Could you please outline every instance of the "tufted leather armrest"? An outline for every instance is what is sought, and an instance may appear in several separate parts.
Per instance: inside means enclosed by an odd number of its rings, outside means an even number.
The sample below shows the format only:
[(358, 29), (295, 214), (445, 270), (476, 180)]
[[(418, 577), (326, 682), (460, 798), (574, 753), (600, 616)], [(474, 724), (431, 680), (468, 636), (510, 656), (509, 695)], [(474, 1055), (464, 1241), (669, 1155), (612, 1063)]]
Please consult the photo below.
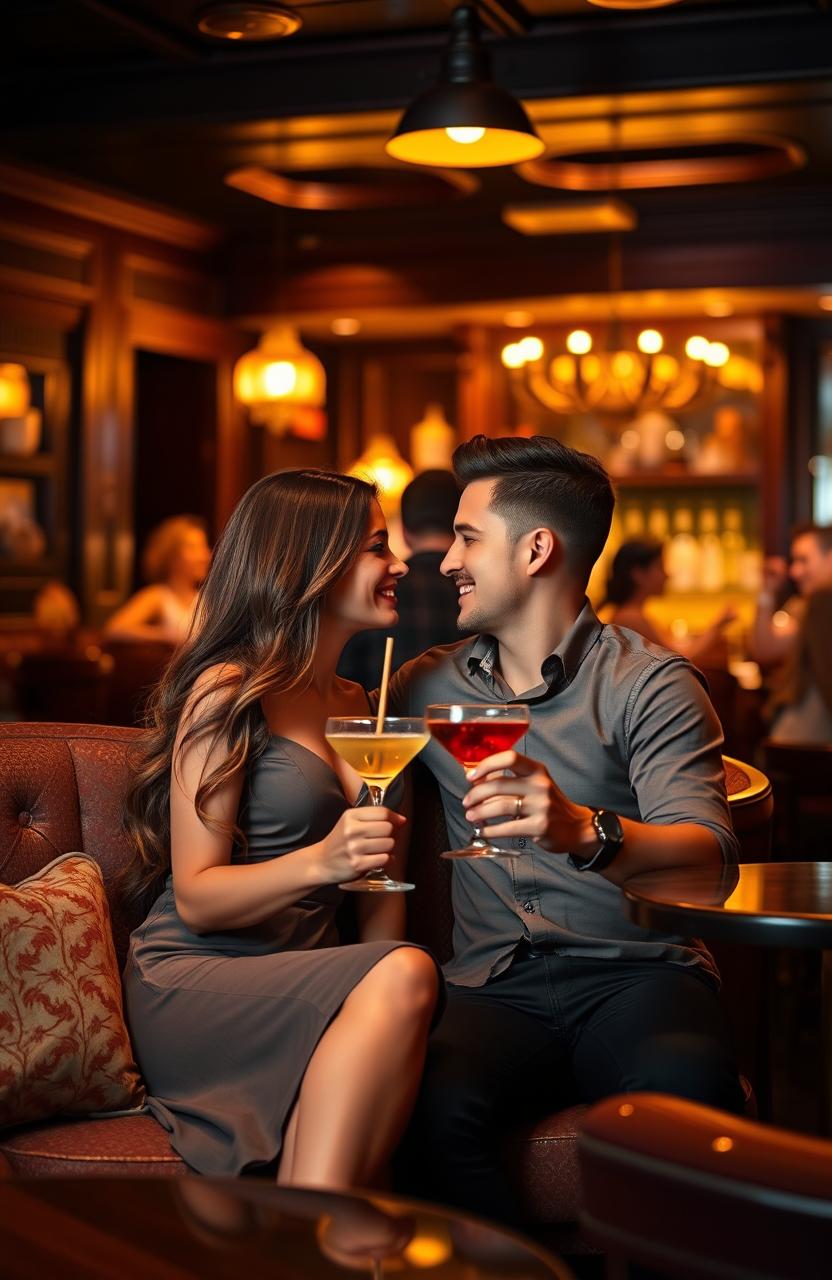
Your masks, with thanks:
[(93, 857), (101, 867), (108, 896), (119, 963), (124, 963), (128, 933), (140, 922), (138, 909), (126, 907), (115, 891), (116, 877), (130, 855), (130, 847), (122, 825), (123, 800), (130, 770), (130, 750), (141, 738), (141, 730), (91, 725), (5, 723), (0, 726), (0, 880), (11, 885), (32, 874), (63, 853), (81, 850)]

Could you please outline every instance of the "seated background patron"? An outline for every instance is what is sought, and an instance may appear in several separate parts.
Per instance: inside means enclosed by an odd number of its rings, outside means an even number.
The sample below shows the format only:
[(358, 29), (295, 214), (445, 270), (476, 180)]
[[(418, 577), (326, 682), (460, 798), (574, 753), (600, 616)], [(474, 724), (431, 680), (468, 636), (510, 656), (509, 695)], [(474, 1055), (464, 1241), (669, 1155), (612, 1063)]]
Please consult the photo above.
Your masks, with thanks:
[[(763, 571), (763, 587), (759, 595), (751, 638), (752, 657), (763, 667), (775, 666), (788, 658), (797, 638), (806, 600), (811, 592), (823, 587), (832, 587), (832, 527), (807, 524), (798, 527), (792, 534), (789, 563), (778, 557), (767, 558)], [(789, 580), (795, 585), (797, 593), (780, 604)]]
[(608, 621), (636, 632), (650, 641), (682, 654), (693, 662), (702, 662), (715, 657), (723, 630), (737, 615), (732, 607), (724, 608), (703, 633), (695, 637), (677, 638), (646, 614), (643, 607), (649, 598), (663, 594), (668, 575), (664, 567), (662, 543), (652, 541), (632, 540), (623, 543), (613, 559), (611, 573), (608, 580), (605, 605), (614, 605), (614, 610)]
[(202, 521), (195, 516), (183, 515), (165, 520), (150, 533), (142, 558), (142, 575), (149, 584), (130, 598), (105, 624), (104, 633), (108, 639), (127, 640), (155, 640), (176, 644), (181, 643), (188, 633), (196, 603), (199, 588), (207, 574), (211, 553)]
[(804, 615), (793, 641), (780, 686), (773, 696), (770, 705), (776, 716), (769, 736), (775, 741), (799, 744), (832, 744), (832, 673), (829, 662), (829, 651), (832, 644), (832, 587), (814, 591), (808, 598)]

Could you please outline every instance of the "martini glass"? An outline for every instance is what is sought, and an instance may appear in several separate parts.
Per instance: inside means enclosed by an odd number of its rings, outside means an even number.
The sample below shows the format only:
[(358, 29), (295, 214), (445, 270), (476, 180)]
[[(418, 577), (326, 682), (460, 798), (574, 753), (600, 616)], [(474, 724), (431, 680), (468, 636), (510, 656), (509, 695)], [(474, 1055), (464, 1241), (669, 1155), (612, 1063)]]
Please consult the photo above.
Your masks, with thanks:
[[(430, 740), (423, 717), (385, 717), (382, 732), (377, 732), (376, 718), (331, 717), (326, 721), (325, 735), (328, 742), (366, 783), (370, 805), (382, 806), (387, 787)], [(412, 890), (415, 886), (410, 883), (395, 881), (382, 869), (374, 869), (358, 880), (340, 884), (339, 888), (346, 891), (381, 892), (398, 892)]]
[[(434, 704), (426, 708), (426, 723), (431, 734), (464, 768), (466, 773), (487, 757), (509, 749), (527, 732), (530, 721), (529, 708), (525, 705), (473, 704)], [(519, 851), (495, 846), (475, 825), (470, 842), (462, 848), (445, 851), (440, 856), (446, 859), (520, 857)]]

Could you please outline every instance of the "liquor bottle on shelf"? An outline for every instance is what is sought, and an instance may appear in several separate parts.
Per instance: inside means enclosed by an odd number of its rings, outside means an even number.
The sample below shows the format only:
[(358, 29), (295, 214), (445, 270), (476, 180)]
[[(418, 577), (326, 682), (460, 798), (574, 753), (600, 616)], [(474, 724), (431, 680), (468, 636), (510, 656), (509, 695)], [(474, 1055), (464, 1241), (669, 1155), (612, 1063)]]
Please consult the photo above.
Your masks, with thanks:
[(742, 559), (748, 548), (743, 528), (742, 511), (736, 507), (725, 508), (723, 519), (723, 530), (721, 537), (725, 588), (736, 588), (741, 585), (742, 569)]
[(637, 506), (629, 506), (624, 509), (622, 520), (623, 541), (640, 540), (645, 537), (645, 524), (643, 510)]
[(702, 509), (699, 520), (699, 559), (699, 586), (704, 591), (718, 592), (723, 590), (725, 585), (724, 555), (722, 543), (718, 533), (718, 518), (716, 508), (708, 506)]
[(700, 566), (699, 546), (692, 532), (693, 526), (692, 511), (686, 507), (681, 507), (676, 510), (674, 517), (674, 532), (667, 549), (666, 564), (670, 588), (674, 592), (688, 592), (696, 590), (699, 584)]
[(649, 535), (653, 540), (664, 543), (669, 535), (669, 513), (665, 507), (655, 506), (648, 512), (647, 529)]

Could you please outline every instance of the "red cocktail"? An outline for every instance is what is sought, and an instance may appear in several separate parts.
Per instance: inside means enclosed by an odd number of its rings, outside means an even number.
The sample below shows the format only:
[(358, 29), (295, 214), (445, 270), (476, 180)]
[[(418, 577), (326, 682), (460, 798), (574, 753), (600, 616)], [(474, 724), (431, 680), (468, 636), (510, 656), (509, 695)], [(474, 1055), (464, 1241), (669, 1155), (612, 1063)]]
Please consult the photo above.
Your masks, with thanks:
[(468, 769), (489, 756), (508, 749), (528, 730), (528, 719), (501, 719), (491, 718), (487, 720), (475, 720), (458, 723), (445, 720), (428, 719), (426, 723), (431, 733), (450, 754)]
[[(434, 738), (468, 770), (488, 757), (509, 749), (527, 732), (530, 720), (529, 708), (522, 705), (469, 704), (436, 704), (428, 707), (425, 714), (426, 726)], [(518, 851), (494, 846), (476, 826), (471, 841), (463, 848), (445, 851), (441, 856), (445, 858), (486, 858), (519, 856)]]

